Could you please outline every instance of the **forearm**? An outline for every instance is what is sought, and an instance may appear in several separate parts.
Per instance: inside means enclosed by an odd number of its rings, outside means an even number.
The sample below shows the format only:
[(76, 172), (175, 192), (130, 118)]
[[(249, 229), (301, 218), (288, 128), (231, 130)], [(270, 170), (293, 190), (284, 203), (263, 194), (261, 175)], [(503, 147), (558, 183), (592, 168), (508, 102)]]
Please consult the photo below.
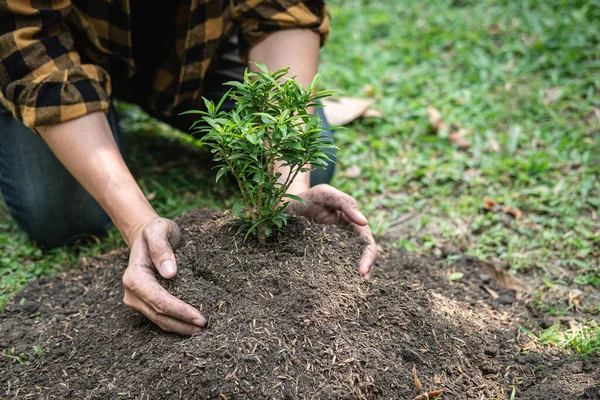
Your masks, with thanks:
[[(257, 71), (257, 67), (253, 63), (263, 63), (270, 71), (274, 71), (285, 68), (290, 68), (289, 76), (295, 76), (297, 81), (305, 87), (309, 86), (318, 68), (320, 38), (318, 34), (309, 30), (300, 29), (296, 30), (285, 30), (273, 33), (249, 51), (250, 70)], [(302, 193), (310, 187), (310, 172), (298, 175), (287, 191), (293, 194)], [(286, 167), (276, 166), (277, 171), (285, 178), (290, 170)]]
[(124, 161), (117, 146), (104, 113), (97, 112), (61, 124), (39, 128), (38, 131), (60, 161), (86, 190), (93, 196), (108, 214), (123, 236), (127, 243), (131, 245), (138, 231), (146, 221), (157, 216), (135, 181)]

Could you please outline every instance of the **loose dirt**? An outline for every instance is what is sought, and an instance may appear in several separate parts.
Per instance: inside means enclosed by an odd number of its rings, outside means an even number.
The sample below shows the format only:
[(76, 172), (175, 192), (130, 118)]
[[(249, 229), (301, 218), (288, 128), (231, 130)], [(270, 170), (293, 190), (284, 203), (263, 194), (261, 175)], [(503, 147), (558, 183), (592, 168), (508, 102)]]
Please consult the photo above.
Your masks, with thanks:
[[(509, 399), (513, 385), (518, 399), (600, 398), (600, 361), (572, 359), (563, 352), (533, 349), (517, 325), (535, 317), (524, 305), (525, 300), (513, 291), (499, 287), (478, 260), (463, 258), (448, 267), (439, 260), (413, 257), (385, 245), (370, 282), (358, 277), (357, 264), (364, 243), (342, 228), (314, 224), (303, 219), (291, 218), (287, 233), (264, 245), (250, 239), (244, 243), (235, 233), (229, 214), (194, 211), (177, 218), (183, 234), (182, 246), (176, 251), (179, 273), (175, 279), (161, 282), (170, 292), (201, 309), (210, 320), (207, 329), (190, 338), (165, 333), (122, 304), (121, 276), (127, 264), (127, 252), (123, 250), (101, 257), (82, 260), (78, 269), (33, 281), (6, 308), (0, 319), (0, 398), (87, 399), (135, 398), (140, 399), (197, 399), (318, 398), (411, 399), (435, 389), (444, 389), (441, 399)], [(465, 274), (458, 282), (447, 281), (448, 268)], [(424, 387), (418, 392), (411, 373), (414, 366)]]

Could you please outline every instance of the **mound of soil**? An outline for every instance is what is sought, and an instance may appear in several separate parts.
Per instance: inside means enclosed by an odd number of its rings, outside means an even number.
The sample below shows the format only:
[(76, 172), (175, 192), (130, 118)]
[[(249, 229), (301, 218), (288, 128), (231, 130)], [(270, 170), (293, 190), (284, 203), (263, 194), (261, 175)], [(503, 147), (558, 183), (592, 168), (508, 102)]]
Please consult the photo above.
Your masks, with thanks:
[[(172, 293), (202, 310), (209, 319), (208, 328), (190, 338), (167, 334), (122, 304), (121, 276), (128, 260), (125, 251), (82, 261), (79, 269), (42, 279), (27, 286), (6, 309), (0, 320), (0, 344), (6, 356), (0, 359), (0, 394), (8, 397), (29, 398), (130, 398), (175, 399), (218, 398), (225, 399), (288, 398), (360, 398), (413, 399), (417, 394), (411, 371), (415, 366), (425, 391), (444, 388), (443, 399), (508, 398), (505, 384), (520, 384), (525, 391), (544, 380), (544, 384), (528, 392), (527, 398), (542, 398), (544, 387), (561, 398), (593, 397), (598, 377), (596, 361), (569, 361), (564, 355), (523, 359), (515, 327), (514, 303), (493, 304), (482, 299), (478, 282), (469, 287), (468, 273), (461, 287), (436, 276), (440, 270), (427, 261), (411, 258), (397, 251), (388, 252), (380, 261), (373, 280), (367, 282), (358, 277), (357, 264), (364, 243), (342, 228), (314, 224), (302, 219), (291, 219), (286, 235), (264, 245), (234, 237), (229, 215), (197, 211), (181, 215), (177, 220), (183, 232), (182, 246), (176, 252), (179, 270), (177, 277), (162, 284)], [(564, 388), (550, 375), (544, 377), (526, 370), (534, 362), (539, 372), (579, 373), (576, 387)], [(544, 372), (538, 366), (549, 364)], [(514, 381), (504, 383), (503, 376)]]

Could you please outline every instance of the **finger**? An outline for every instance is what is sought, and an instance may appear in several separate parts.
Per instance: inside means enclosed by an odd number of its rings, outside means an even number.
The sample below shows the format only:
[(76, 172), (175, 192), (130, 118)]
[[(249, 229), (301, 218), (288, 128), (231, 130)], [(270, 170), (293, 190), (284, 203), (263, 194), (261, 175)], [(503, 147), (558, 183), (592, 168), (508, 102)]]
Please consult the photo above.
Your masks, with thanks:
[(173, 221), (171, 220), (167, 220), (170, 226), (170, 228), (168, 232), (167, 237), (172, 248), (173, 249), (177, 249), (180, 247), (181, 243), (181, 233), (180, 229), (177, 224)]
[(350, 225), (354, 232), (358, 233), (361, 237), (367, 241), (366, 247), (363, 251), (359, 265), (359, 272), (361, 276), (366, 277), (371, 270), (377, 257), (377, 246), (369, 226), (361, 226), (354, 224)]
[(359, 263), (359, 273), (366, 279), (370, 279), (369, 272), (371, 271), (377, 256), (378, 249), (371, 230), (369, 226), (361, 226), (350, 221), (344, 213), (340, 213), (338, 220), (338, 224), (346, 225), (354, 232), (366, 241), (366, 246), (362, 253), (360, 262)]
[(377, 257), (377, 246), (374, 242), (370, 242), (364, 250), (359, 264), (359, 272), (362, 276), (366, 278), (368, 276), (372, 269)]
[(324, 205), (334, 209), (342, 211), (350, 221), (358, 225), (363, 226), (368, 224), (367, 218), (359, 211), (357, 202), (353, 197), (339, 190), (327, 185), (323, 187), (323, 197)]
[(172, 295), (157, 282), (151, 270), (147, 268), (131, 273), (128, 269), (123, 278), (123, 284), (126, 292), (138, 298), (153, 309), (154, 313), (167, 316), (185, 323), (202, 327), (206, 325), (206, 319), (196, 308), (186, 303)]
[(183, 322), (170, 316), (157, 313), (152, 307), (140, 299), (126, 292), (125, 294), (124, 301), (128, 306), (140, 312), (150, 320), (160, 327), (164, 331), (172, 332), (185, 335), (191, 335), (199, 333), (201, 331), (201, 327)]
[(153, 264), (161, 275), (165, 278), (171, 278), (177, 273), (175, 257), (173, 251), (173, 247), (179, 246), (180, 242), (180, 231), (176, 224), (169, 220), (164, 219), (160, 219), (153, 222), (151, 226), (144, 230), (144, 237), (146, 241)]

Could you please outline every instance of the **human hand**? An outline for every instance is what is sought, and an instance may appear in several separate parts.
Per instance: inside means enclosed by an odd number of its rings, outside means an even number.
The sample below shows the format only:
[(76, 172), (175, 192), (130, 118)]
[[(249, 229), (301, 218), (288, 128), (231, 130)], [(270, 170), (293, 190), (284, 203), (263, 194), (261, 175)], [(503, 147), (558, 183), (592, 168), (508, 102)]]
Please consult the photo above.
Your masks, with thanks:
[(186, 335), (191, 335), (199, 332), (201, 327), (205, 326), (206, 320), (199, 311), (195, 308), (172, 295), (159, 284), (155, 276), (156, 270), (164, 278), (172, 278), (177, 272), (173, 250), (180, 246), (181, 236), (178, 226), (172, 221), (167, 219), (157, 217), (148, 221), (140, 228), (132, 244), (128, 266), (123, 276), (124, 296), (124, 304), (140, 312), (164, 330)]
[(353, 231), (361, 236), (367, 241), (367, 245), (363, 252), (359, 265), (359, 272), (364, 278), (371, 269), (377, 257), (377, 246), (366, 218), (359, 210), (356, 200), (352, 197), (326, 184), (321, 184), (313, 187), (297, 195), (303, 199), (306, 205), (293, 201), (289, 203), (286, 210), (295, 214), (306, 217), (316, 222), (325, 224), (346, 225)]

